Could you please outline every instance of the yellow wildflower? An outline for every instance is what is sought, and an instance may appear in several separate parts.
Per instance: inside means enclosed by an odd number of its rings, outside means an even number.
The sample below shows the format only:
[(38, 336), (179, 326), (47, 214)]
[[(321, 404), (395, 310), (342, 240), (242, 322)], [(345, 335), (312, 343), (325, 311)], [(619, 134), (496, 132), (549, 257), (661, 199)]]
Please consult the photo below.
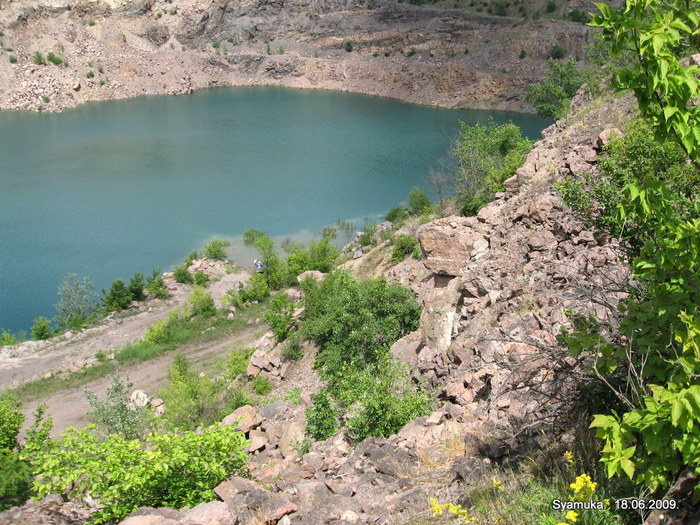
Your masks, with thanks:
[(592, 481), (591, 477), (585, 473), (576, 478), (575, 482), (570, 484), (570, 487), (573, 491), (575, 495), (574, 499), (577, 501), (589, 501), (592, 497), (597, 487), (597, 483)]
[(499, 480), (494, 477), (492, 481), (493, 487), (495, 489), (498, 491), (505, 491), (505, 489), (503, 485)]
[(565, 451), (564, 454), (564, 458), (567, 464), (571, 466), (574, 464), (574, 456), (572, 451)]
[(572, 510), (570, 512), (569, 510), (565, 516), (565, 519), (573, 523), (577, 521), (579, 514)]
[(611, 502), (609, 498), (605, 498), (603, 501), (604, 506), (606, 507), (610, 507)]

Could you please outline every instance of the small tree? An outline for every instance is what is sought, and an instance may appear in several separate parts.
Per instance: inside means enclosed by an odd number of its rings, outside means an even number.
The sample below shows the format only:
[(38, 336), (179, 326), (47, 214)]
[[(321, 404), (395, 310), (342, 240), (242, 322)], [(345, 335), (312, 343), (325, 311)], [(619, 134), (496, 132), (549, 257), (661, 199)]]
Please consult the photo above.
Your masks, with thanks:
[(132, 299), (131, 293), (125, 284), (121, 279), (114, 280), (108, 293), (105, 289), (102, 290), (103, 296), (102, 300), (105, 308), (108, 311), (118, 311), (127, 308)]
[(85, 393), (89, 403), (93, 410), (88, 415), (92, 416), (105, 430), (107, 434), (116, 434), (127, 439), (133, 439), (141, 437), (145, 434), (148, 418), (148, 407), (133, 406), (130, 402), (130, 394), (133, 384), (130, 380), (128, 375), (124, 378), (114, 374), (110, 379), (110, 384), (107, 389), (105, 399), (99, 399), (93, 391), (85, 388)]
[(144, 292), (145, 282), (143, 274), (137, 272), (131, 279), (129, 285), (129, 291), (131, 295), (133, 300), (140, 301), (144, 300), (145, 298)]
[(408, 200), (409, 209), (413, 215), (421, 215), (425, 213), (429, 213), (432, 209), (432, 203), (429, 197), (421, 190), (417, 187), (413, 187), (409, 193)]
[(539, 116), (546, 118), (561, 118), (567, 113), (571, 99), (584, 81), (583, 73), (577, 67), (576, 59), (572, 56), (566, 61), (561, 61), (553, 58), (548, 60), (548, 67), (545, 73), (545, 80), (541, 83), (532, 85), (527, 93), (526, 100), (534, 105)]
[(77, 329), (83, 327), (89, 318), (95, 313), (97, 305), (97, 296), (94, 289), (94, 283), (87, 278), (81, 278), (77, 275), (73, 273), (68, 273), (58, 289), (59, 302), (55, 307), (58, 313), (56, 318), (59, 328)]
[(206, 258), (213, 259), (219, 259), (223, 260), (227, 257), (226, 248), (230, 243), (226, 241), (220, 239), (216, 239), (208, 243), (205, 247), (204, 254)]
[(210, 317), (216, 314), (216, 309), (214, 301), (211, 295), (201, 286), (195, 285), (189, 300), (192, 307), (192, 315), (200, 317)]
[(51, 336), (53, 331), (51, 325), (51, 321), (45, 317), (39, 317), (34, 320), (34, 324), (31, 329), (32, 337), (36, 340), (43, 340), (47, 339)]

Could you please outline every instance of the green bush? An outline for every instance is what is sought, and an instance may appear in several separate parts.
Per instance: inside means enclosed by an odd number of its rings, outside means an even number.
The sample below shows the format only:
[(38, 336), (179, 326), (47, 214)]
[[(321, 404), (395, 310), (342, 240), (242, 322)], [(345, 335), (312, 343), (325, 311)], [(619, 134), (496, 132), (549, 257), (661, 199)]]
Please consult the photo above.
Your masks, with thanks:
[(374, 236), (377, 231), (377, 225), (370, 225), (365, 227), (363, 232), (359, 236), (357, 240), (360, 246), (371, 246), (369, 245), (376, 246), (376, 241), (374, 238)]
[(281, 356), (285, 359), (294, 360), (298, 360), (302, 358), (304, 354), (302, 348), (300, 338), (293, 335), (287, 338), (287, 344), (282, 348), (281, 352)]
[(428, 393), (415, 385), (407, 369), (391, 361), (381, 363), (375, 371), (354, 373), (348, 370), (334, 390), (338, 392), (344, 406), (350, 407), (351, 413), (347, 421), (348, 433), (353, 441), (358, 442), (368, 437), (387, 437), (395, 433), (410, 420), (425, 415), (430, 412), (431, 397)]
[(10, 346), (15, 345), (19, 342), (17, 337), (11, 333), (3, 330), (0, 336), (0, 346)]
[(85, 77), (89, 79), (94, 78), (95, 74), (93, 70), (88, 70)]
[(346, 41), (345, 46), (346, 53), (347, 52), (352, 52), (354, 46), (352, 41)]
[(24, 416), (21, 412), (21, 403), (11, 394), (7, 394), (0, 395), (0, 452), (5, 451), (12, 451), (18, 446), (17, 437), (24, 422)]
[(21, 506), (30, 498), (33, 479), (31, 468), (26, 462), (21, 460), (16, 452), (5, 450), (0, 450), (0, 512), (8, 509), (14, 506)]
[(326, 389), (322, 389), (312, 396), (312, 404), (306, 411), (306, 425), (305, 430), (308, 435), (315, 440), (319, 441), (324, 440), (333, 435), (337, 428), (336, 416), (330, 398)]
[(188, 270), (186, 266), (182, 265), (178, 266), (174, 269), (173, 275), (176, 282), (184, 284), (194, 284), (194, 279), (192, 275)]
[(122, 310), (128, 307), (132, 299), (129, 289), (121, 279), (113, 281), (108, 293), (105, 289), (102, 290), (103, 296), (102, 300), (105, 310), (109, 312)]
[(241, 376), (245, 376), (250, 359), (256, 348), (247, 348), (243, 349), (231, 350), (228, 354), (227, 358), (223, 361), (223, 371), (226, 381), (230, 382)]
[(319, 348), (316, 363), (327, 378), (336, 379), (342, 374), (344, 367), (364, 368), (381, 360), (387, 355), (391, 344), (398, 339), (417, 328), (420, 308), (411, 291), (397, 284), (388, 284), (384, 278), (360, 282), (344, 271), (337, 271), (328, 275), (322, 282), (308, 281), (304, 283), (305, 321), (301, 329), (303, 336), (316, 342)]
[(149, 412), (149, 407), (130, 406), (130, 396), (133, 385), (128, 376), (124, 378), (114, 374), (110, 379), (110, 384), (107, 389), (105, 399), (99, 399), (93, 391), (85, 388), (85, 393), (92, 410), (87, 415), (95, 420), (104, 429), (106, 434), (116, 434), (126, 439), (134, 439), (144, 437), (148, 428)]
[(184, 355), (176, 355), (169, 369), (169, 381), (167, 386), (159, 392), (165, 403), (166, 411), (163, 417), (168, 427), (175, 429), (186, 430), (194, 429), (199, 426), (211, 425), (237, 408), (250, 402), (247, 396), (238, 390), (232, 390), (228, 388), (230, 379), (233, 375), (230, 369), (224, 373), (224, 378), (218, 379), (196, 373)]
[(167, 288), (158, 268), (154, 268), (151, 276), (148, 280), (145, 286), (145, 290), (152, 294), (155, 298), (162, 299), (168, 299), (171, 295)]
[(204, 251), (204, 256), (210, 259), (226, 259), (227, 255), (226, 250), (230, 243), (227, 241), (216, 239), (206, 245)]
[(433, 207), (431, 200), (424, 192), (417, 187), (413, 187), (409, 193), (408, 198), (408, 207), (413, 215), (418, 216), (431, 212)]
[(189, 268), (194, 260), (198, 259), (198, 252), (195, 250), (191, 252), (183, 259), (183, 265)]
[(135, 273), (132, 277), (128, 286), (129, 292), (133, 300), (138, 301), (143, 301), (145, 298), (144, 292), (145, 282), (143, 274), (139, 273)]
[(39, 498), (54, 493), (72, 500), (80, 500), (89, 496), (105, 506), (92, 515), (92, 523), (99, 524), (122, 519), (134, 510), (142, 506), (180, 508), (186, 506), (193, 507), (200, 503), (215, 500), (214, 487), (232, 474), (241, 473), (246, 463), (245, 449), (248, 444), (243, 435), (232, 426), (221, 427), (217, 425), (197, 433), (192, 431), (166, 434), (151, 434), (146, 442), (131, 441), (115, 434), (104, 440), (100, 439), (91, 425), (81, 430), (68, 429), (58, 447), (40, 455), (33, 463), (37, 479), (34, 488)]
[(384, 218), (385, 220), (390, 222), (399, 224), (404, 222), (406, 218), (406, 210), (399, 206), (393, 208), (388, 212)]
[(44, 340), (50, 338), (53, 333), (53, 330), (51, 326), (51, 322), (48, 318), (44, 317), (39, 317), (34, 319), (34, 324), (31, 329), (32, 337), (36, 340)]
[(272, 298), (270, 307), (263, 316), (263, 320), (268, 323), (275, 337), (276, 342), (280, 343), (286, 339), (291, 333), (293, 326), (293, 321), (294, 303), (286, 293), (280, 293)]
[(204, 272), (200, 271), (196, 271), (194, 274), (194, 283), (199, 286), (204, 287), (208, 284), (209, 280), (209, 278)]
[(201, 286), (195, 285), (189, 300), (192, 310), (192, 315), (199, 317), (210, 317), (216, 315), (216, 309), (214, 301), (211, 295)]
[(538, 115), (545, 118), (560, 118), (567, 114), (571, 99), (578, 89), (584, 82), (584, 74), (578, 69), (576, 59), (572, 56), (566, 61), (557, 60), (554, 58), (563, 58), (563, 50), (560, 56), (548, 59), (548, 66), (545, 72), (545, 80), (540, 83), (532, 85), (527, 92), (526, 100), (534, 105)]
[(232, 304), (236, 306), (243, 306), (254, 301), (260, 302), (266, 299), (270, 294), (270, 290), (266, 279), (262, 274), (254, 273), (248, 280), (245, 285), (239, 284), (239, 289), (231, 289), (227, 291), (227, 300)]
[(253, 382), (253, 387), (255, 392), (259, 395), (267, 395), (272, 391), (272, 387), (267, 378), (266, 378), (259, 375), (254, 377)]
[(279, 256), (275, 250), (273, 240), (266, 234), (262, 234), (255, 240), (254, 245), (260, 254), (265, 267), (263, 274), (270, 290), (277, 290), (282, 288), (288, 284), (288, 277), (286, 264)]
[(409, 235), (403, 234), (396, 237), (393, 242), (394, 247), (392, 253), (391, 260), (397, 262), (403, 261), (408, 255), (412, 255), (415, 259), (420, 257), (420, 246), (418, 240)]
[(95, 314), (97, 306), (97, 297), (94, 288), (94, 283), (90, 280), (86, 278), (80, 279), (77, 274), (69, 273), (64, 279), (58, 289), (59, 302), (55, 307), (57, 311), (56, 320), (59, 328), (72, 329), (78, 329), (84, 327), (90, 318)]
[(553, 0), (549, 0), (547, 3), (545, 11), (548, 13), (552, 13), (557, 9), (557, 5), (555, 1)]
[(16, 56), (12, 55), (9, 55), (9, 61), (12, 65), (13, 64), (17, 62), (17, 60)]
[(566, 54), (566, 52), (565, 48), (560, 45), (555, 45), (551, 48), (550, 53), (550, 58), (556, 60), (562, 59)]
[(496, 192), (503, 191), (503, 181), (512, 176), (523, 163), (525, 156), (532, 146), (532, 142), (522, 136), (521, 130), (512, 123), (497, 125), (490, 119), (486, 125), (480, 123), (470, 126), (462, 123), (459, 137), (451, 153), (459, 165), (458, 178), (458, 201), (463, 215), (473, 215), (493, 199)]

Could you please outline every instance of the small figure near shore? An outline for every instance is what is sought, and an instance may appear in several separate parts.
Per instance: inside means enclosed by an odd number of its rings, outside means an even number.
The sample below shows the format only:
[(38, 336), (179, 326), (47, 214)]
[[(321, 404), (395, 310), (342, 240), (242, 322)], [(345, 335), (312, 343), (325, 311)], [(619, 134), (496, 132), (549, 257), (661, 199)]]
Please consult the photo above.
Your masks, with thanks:
[(253, 262), (253, 266), (255, 270), (259, 273), (264, 273), (265, 263), (256, 258)]

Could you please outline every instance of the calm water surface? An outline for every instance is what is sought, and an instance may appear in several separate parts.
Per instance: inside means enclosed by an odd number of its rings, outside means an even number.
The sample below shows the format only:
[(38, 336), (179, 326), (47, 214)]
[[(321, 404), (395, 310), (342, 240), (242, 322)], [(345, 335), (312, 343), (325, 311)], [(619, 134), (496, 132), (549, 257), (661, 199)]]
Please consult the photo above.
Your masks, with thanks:
[[(442, 167), (460, 120), (470, 123), (487, 120), (490, 114), (498, 124), (512, 119), (533, 139), (547, 123), (539, 118), (511, 113), (443, 110), (402, 103), (388, 99), (321, 91), (306, 91), (272, 87), (214, 89), (180, 97), (159, 96), (91, 104), (59, 114), (0, 112), (0, 328), (16, 331), (29, 328), (37, 315), (55, 316), (56, 289), (68, 272), (90, 277), (100, 289), (116, 278), (128, 279), (134, 272), (149, 272), (153, 266), (169, 268), (214, 237), (234, 239), (253, 226), (274, 236), (295, 238), (339, 220), (382, 214), (405, 198), (412, 185), (428, 188), (427, 173)], [(231, 256), (245, 257), (234, 245)]]

